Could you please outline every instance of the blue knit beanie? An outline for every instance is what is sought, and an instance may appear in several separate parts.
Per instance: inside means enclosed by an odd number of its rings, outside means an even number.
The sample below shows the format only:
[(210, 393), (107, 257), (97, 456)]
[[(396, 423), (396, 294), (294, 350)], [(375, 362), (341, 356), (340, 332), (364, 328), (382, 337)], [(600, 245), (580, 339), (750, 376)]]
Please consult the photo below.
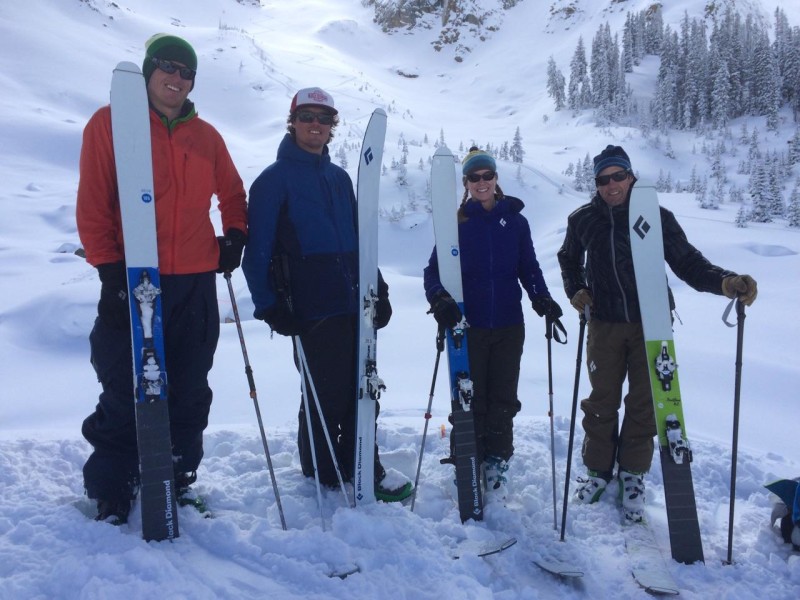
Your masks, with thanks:
[(473, 146), (465, 157), (462, 162), (462, 174), (467, 175), (477, 170), (488, 169), (496, 171), (496, 163), (494, 158), (488, 153)]
[(594, 157), (594, 173), (595, 177), (606, 168), (613, 166), (618, 166), (628, 171), (632, 171), (631, 163), (627, 154), (621, 146), (608, 145), (600, 154)]

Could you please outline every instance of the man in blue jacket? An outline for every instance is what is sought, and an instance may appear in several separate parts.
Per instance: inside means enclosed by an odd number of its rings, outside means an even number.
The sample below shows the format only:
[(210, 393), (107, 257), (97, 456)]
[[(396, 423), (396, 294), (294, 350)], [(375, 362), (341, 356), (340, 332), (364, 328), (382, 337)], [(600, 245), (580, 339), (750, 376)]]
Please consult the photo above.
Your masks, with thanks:
[[(358, 239), (356, 200), (352, 182), (347, 172), (332, 163), (327, 146), (339, 121), (332, 96), (318, 87), (299, 90), (292, 100), (286, 134), (279, 147), (276, 161), (262, 172), (250, 189), (249, 218), (252, 225), (242, 265), (255, 307), (254, 317), (267, 322), (275, 333), (294, 337), (296, 364), (299, 370), (297, 339), (301, 342), (343, 479), (352, 479), (355, 436), (358, 288)], [(338, 486), (338, 479), (317, 411), (312, 409), (311, 419), (320, 483), (332, 487)], [(410, 494), (412, 485), (408, 481), (389, 484), (375, 448), (376, 497), (387, 501), (402, 500)], [(305, 410), (301, 401), (299, 416), (298, 444), (302, 471), (307, 477), (314, 477), (311, 441), (306, 426)], [(379, 274), (379, 297), (376, 309), (375, 326), (380, 329), (388, 324), (392, 311), (388, 296), (388, 287)], [(313, 397), (308, 397), (308, 407), (314, 407)], [(306, 390), (311, 390), (311, 381), (306, 381)]]

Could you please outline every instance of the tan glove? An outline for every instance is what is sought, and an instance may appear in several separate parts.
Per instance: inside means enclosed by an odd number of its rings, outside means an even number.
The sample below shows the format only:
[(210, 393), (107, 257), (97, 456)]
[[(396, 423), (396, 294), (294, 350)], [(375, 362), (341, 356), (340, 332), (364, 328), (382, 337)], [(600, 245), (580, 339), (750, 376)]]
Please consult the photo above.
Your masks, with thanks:
[(737, 276), (730, 276), (723, 279), (722, 284), (722, 291), (725, 296), (732, 299), (738, 297), (739, 301), (746, 306), (750, 306), (755, 300), (757, 296), (757, 283), (750, 275), (739, 275)]
[(572, 306), (582, 314), (583, 314), (585, 305), (591, 308), (593, 303), (589, 290), (584, 288), (580, 290), (572, 297), (570, 301)]

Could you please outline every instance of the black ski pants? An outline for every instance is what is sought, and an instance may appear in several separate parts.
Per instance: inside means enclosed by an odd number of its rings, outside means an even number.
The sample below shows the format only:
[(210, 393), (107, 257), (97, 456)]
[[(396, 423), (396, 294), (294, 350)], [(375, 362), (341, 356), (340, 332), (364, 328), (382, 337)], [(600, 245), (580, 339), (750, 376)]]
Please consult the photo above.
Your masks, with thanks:
[(479, 461), (487, 455), (492, 455), (507, 461), (513, 454), (513, 419), (522, 407), (517, 395), (521, 360), (525, 335), (524, 323), (504, 328), (489, 329), (469, 327), (467, 331), (470, 369), (474, 392), (473, 408)]
[[(176, 473), (196, 471), (203, 455), (202, 435), (208, 423), (212, 392), (208, 384), (208, 376), (219, 336), (219, 313), (214, 272), (187, 275), (163, 275), (161, 279), (163, 319), (171, 437)], [(110, 500), (134, 497), (139, 480), (131, 342), (129, 329), (120, 330), (98, 317), (90, 334), (91, 360), (102, 389), (95, 411), (83, 421), (82, 434), (94, 448), (83, 469), (85, 487), (89, 498)]]
[[(357, 324), (355, 315), (337, 315), (313, 322), (307, 331), (299, 336), (311, 375), (305, 382), (313, 432), (313, 442), (321, 484), (330, 487), (338, 487), (338, 479), (312, 393), (312, 381), (316, 392), (343, 481), (349, 481), (353, 478), (356, 431), (356, 402)], [(314, 469), (312, 452), (301, 388), (301, 400), (298, 418), (298, 446), (302, 472), (306, 477), (314, 477)], [(379, 461), (377, 443), (375, 449), (375, 480), (380, 481), (385, 473)], [(300, 371), (298, 351), (295, 340), (295, 363)], [(379, 411), (379, 404), (376, 408), (376, 419)]]

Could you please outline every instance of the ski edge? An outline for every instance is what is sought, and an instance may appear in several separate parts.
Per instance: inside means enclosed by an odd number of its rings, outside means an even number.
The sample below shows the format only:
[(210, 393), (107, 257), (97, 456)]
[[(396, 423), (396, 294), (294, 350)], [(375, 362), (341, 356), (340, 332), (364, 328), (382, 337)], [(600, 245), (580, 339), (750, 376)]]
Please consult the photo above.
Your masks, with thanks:
[[(483, 543), (476, 551), (470, 551), (466, 548), (454, 548), (451, 555), (454, 560), (457, 560), (467, 556), (475, 556), (482, 558), (500, 553), (512, 547), (517, 543), (517, 539), (513, 537), (503, 538), (500, 542), (495, 541)], [(471, 540), (463, 540), (462, 544), (469, 542)]]
[(536, 558), (532, 560), (535, 565), (547, 572), (559, 577), (567, 579), (575, 579), (584, 577), (584, 570), (573, 564), (563, 561), (540, 558)]

